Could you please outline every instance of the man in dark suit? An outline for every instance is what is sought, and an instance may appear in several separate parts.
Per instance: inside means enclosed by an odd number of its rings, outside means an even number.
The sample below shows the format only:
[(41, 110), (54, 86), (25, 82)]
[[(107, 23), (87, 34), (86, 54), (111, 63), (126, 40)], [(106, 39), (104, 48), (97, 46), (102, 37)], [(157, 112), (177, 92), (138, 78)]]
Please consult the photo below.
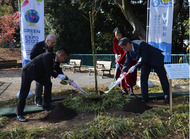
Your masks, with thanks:
[[(135, 71), (135, 69), (140, 68), (141, 68), (141, 84), (142, 98), (142, 102), (147, 102), (149, 101), (148, 90), (148, 79), (151, 69), (154, 69), (157, 74), (159, 78), (164, 92), (164, 96), (165, 100), (164, 101), (165, 103), (169, 103), (169, 84), (168, 80), (164, 66), (164, 56), (162, 53), (162, 51), (152, 46), (145, 42), (140, 40), (136, 40), (132, 41), (129, 39), (125, 37), (119, 41), (119, 47), (120, 45), (125, 52), (126, 50), (126, 58), (124, 66), (122, 70), (121, 74), (128, 71), (131, 73)], [(132, 66), (134, 67), (129, 68), (131, 59), (135, 60), (139, 60), (136, 65)], [(117, 82), (118, 82), (122, 79), (120, 77)]]
[(20, 93), (18, 101), (17, 110), (16, 115), (17, 113), (17, 119), (22, 122), (28, 121), (23, 117), (23, 113), (27, 96), (29, 92), (32, 80), (33, 81), (34, 80), (38, 82), (43, 85), (44, 85), (44, 102), (43, 107), (44, 109), (51, 108), (51, 95), (52, 83), (50, 78), (51, 76), (55, 78), (57, 77), (61, 79), (62, 80), (66, 79), (66, 77), (63, 73), (61, 68), (60, 67), (60, 63), (64, 61), (66, 59), (67, 55), (67, 54), (64, 50), (60, 50), (55, 53), (50, 52), (44, 53), (36, 57), (24, 66), (23, 70), (22, 71), (22, 79), (21, 84)]
[[(53, 47), (56, 43), (56, 36), (53, 34), (49, 34), (46, 38), (46, 40), (39, 42), (33, 46), (33, 49), (31, 50), (30, 57), (31, 60), (37, 56), (45, 52), (53, 52)], [(36, 105), (40, 107), (42, 106), (42, 99), (43, 85), (36, 81), (35, 96), (35, 100), (34, 100)]]

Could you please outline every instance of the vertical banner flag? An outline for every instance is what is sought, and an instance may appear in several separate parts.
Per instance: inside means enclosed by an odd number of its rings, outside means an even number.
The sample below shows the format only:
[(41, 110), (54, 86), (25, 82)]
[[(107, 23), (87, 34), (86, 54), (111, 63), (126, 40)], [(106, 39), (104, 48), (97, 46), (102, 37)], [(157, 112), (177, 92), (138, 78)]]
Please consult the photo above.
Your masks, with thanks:
[(173, 16), (173, 9), (174, 1), (172, 0), (150, 0), (150, 7), (149, 22), (148, 41), (148, 43), (157, 48), (163, 51), (163, 53), (165, 57), (164, 62), (171, 62), (171, 58), (172, 42), (172, 34)]
[(29, 62), (30, 60), (30, 53), (34, 45), (40, 41), (43, 41), (44, 39), (44, 0), (20, 0), (20, 4), (21, 20), (20, 26), (21, 42), (22, 60), (22, 62), (23, 66)]

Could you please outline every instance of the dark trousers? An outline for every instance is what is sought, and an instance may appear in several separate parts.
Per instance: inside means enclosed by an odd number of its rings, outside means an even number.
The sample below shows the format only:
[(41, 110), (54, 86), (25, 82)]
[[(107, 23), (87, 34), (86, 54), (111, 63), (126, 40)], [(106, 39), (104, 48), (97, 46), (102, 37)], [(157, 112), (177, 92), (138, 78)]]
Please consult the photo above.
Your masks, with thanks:
[[(17, 116), (23, 115), (24, 107), (25, 107), (26, 99), (30, 89), (31, 83), (34, 80), (30, 78), (30, 77), (24, 69), (22, 72), (22, 79), (21, 84), (20, 93), (18, 101), (16, 114), (19, 115)], [(50, 78), (46, 76), (44, 76), (40, 81), (41, 84), (44, 85), (44, 103), (45, 105), (49, 105), (51, 102), (51, 94), (52, 84)]]
[(35, 103), (36, 103), (41, 105), (42, 103), (42, 95), (43, 89), (43, 85), (36, 81), (35, 95)]
[(143, 65), (141, 69), (141, 84), (142, 98), (143, 100), (147, 100), (149, 99), (148, 92), (148, 81), (149, 75), (151, 71), (151, 69), (155, 69), (154, 70), (157, 74), (160, 80), (161, 84), (164, 94), (165, 95), (169, 95), (169, 84), (168, 79), (166, 75), (166, 71), (165, 70), (164, 65), (159, 67), (155, 66), (145, 65)]

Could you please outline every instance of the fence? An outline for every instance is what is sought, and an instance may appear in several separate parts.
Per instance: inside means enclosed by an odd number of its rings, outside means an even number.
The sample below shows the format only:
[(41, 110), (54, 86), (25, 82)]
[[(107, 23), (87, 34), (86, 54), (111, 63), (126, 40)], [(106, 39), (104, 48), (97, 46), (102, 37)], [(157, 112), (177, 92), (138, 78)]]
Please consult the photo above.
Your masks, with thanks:
[[(70, 59), (81, 59), (81, 64), (84, 68), (85, 67), (93, 66), (93, 55), (91, 54), (70, 54), (66, 60), (65, 63), (69, 62)], [(168, 62), (165, 64), (175, 63), (189, 63), (189, 54), (172, 54), (171, 57), (171, 62), (169, 63)], [(112, 68), (115, 68), (115, 58), (114, 54), (96, 54), (95, 56), (96, 60), (112, 61)]]

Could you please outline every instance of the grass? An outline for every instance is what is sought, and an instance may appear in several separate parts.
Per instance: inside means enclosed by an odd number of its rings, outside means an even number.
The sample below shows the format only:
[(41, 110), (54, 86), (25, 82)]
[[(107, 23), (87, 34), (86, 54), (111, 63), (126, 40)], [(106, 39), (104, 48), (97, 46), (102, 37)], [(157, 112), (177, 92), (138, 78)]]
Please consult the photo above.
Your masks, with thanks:
[[(74, 128), (74, 130), (63, 133), (62, 137), (67, 138), (75, 139), (76, 138), (95, 138), (99, 139), (104, 138), (119, 138), (123, 136), (123, 137), (134, 138), (159, 138), (168, 136), (172, 136), (173, 133), (177, 134), (181, 134), (185, 139), (189, 134), (189, 126), (188, 128), (189, 122), (189, 113), (187, 105), (188, 105), (188, 101), (184, 101), (184, 107), (182, 111), (181, 108), (182, 104), (176, 104), (174, 107), (174, 111), (175, 112), (171, 113), (168, 108), (156, 108), (146, 111), (142, 114), (141, 115), (127, 118), (125, 118), (110, 116), (99, 115), (92, 121), (88, 123), (81, 124), (78, 126)], [(182, 98), (188, 99), (188, 96)]]
[[(110, 115), (106, 112), (109, 108), (122, 109), (123, 105), (129, 101), (128, 97), (116, 92), (120, 89), (116, 88), (110, 93), (101, 95), (93, 93), (93, 88), (92, 90), (88, 89), (89, 94), (85, 96), (80, 94), (73, 98), (67, 92), (65, 93), (69, 96), (61, 102), (66, 106), (81, 113), (91, 112), (95, 112), (98, 114), (93, 120), (86, 123), (81, 123), (71, 129), (67, 129), (67, 131), (64, 131), (59, 128), (54, 128), (52, 124), (52, 128), (39, 128), (27, 130), (23, 128), (19, 127), (15, 129), (8, 131), (2, 131), (1, 129), (6, 126), (6, 124), (10, 122), (10, 119), (7, 117), (0, 117), (0, 139), (8, 138), (12, 139), (19, 138), (28, 138), (32, 139), (39, 138), (66, 138), (70, 139), (83, 138), (93, 139), (118, 138), (142, 138), (146, 139), (157, 138), (164, 138), (171, 137), (175, 135), (180, 135), (184, 138), (188, 138), (189, 132), (189, 96), (182, 96), (174, 98), (173, 103), (173, 112), (170, 112), (168, 107), (164, 107), (154, 108), (146, 111), (142, 114), (133, 114), (132, 116), (122, 117), (118, 117), (114, 115)], [(4, 102), (4, 107), (15, 104), (15, 100), (11, 100), (13, 101)], [(28, 103), (32, 103), (32, 98), (28, 98)], [(70, 91), (70, 93), (75, 93), (77, 92)], [(59, 91), (55, 93), (60, 93)]]
[(92, 112), (92, 111), (96, 112), (103, 111), (110, 108), (115, 108), (122, 109), (124, 104), (128, 102), (129, 102), (130, 99), (127, 97), (117, 93), (103, 94), (101, 95), (93, 93), (89, 93), (88, 95), (78, 95), (77, 97), (71, 98), (73, 97), (68, 97), (62, 101), (65, 106), (69, 108), (73, 109), (79, 112)]

